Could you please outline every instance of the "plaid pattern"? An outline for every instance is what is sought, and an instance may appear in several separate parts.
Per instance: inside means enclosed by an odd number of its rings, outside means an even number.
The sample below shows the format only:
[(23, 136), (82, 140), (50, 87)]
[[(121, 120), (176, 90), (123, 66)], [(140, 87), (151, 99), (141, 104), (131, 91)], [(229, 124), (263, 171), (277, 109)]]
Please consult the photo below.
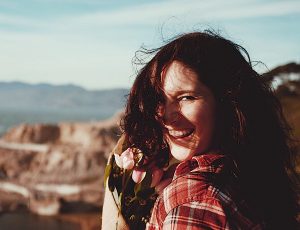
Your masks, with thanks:
[(251, 229), (256, 230), (263, 229), (263, 225), (255, 215), (247, 207), (245, 203), (239, 196), (238, 189), (233, 172), (234, 167), (233, 162), (227, 157), (216, 154), (207, 154), (194, 157), (189, 161), (183, 162), (177, 166), (172, 183), (166, 187), (161, 195), (157, 199), (153, 209), (151, 218), (145, 229), (151, 230), (164, 229), (180, 230), (187, 229), (204, 229), (217, 230), (240, 229)]

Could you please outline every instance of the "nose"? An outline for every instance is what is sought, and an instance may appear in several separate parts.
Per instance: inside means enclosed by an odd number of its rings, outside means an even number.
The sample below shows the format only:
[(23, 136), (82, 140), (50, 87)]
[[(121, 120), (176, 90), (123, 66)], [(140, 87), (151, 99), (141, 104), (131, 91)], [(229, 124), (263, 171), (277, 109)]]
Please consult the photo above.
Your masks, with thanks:
[(178, 103), (174, 102), (167, 102), (164, 107), (163, 120), (165, 125), (171, 125), (177, 122), (179, 118), (180, 114), (180, 109)]

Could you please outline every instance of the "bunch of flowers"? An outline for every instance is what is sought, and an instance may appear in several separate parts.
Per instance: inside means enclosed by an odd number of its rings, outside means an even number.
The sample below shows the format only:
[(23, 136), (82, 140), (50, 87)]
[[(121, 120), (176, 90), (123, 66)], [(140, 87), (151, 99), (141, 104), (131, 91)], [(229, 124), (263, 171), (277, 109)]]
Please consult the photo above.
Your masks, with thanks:
[(117, 204), (120, 212), (131, 229), (145, 229), (145, 225), (149, 220), (151, 214), (151, 210), (158, 195), (166, 185), (170, 183), (170, 178), (162, 180), (166, 169), (159, 168), (156, 163), (145, 156), (138, 148), (125, 146), (127, 145), (123, 143), (118, 145), (109, 161), (105, 171), (105, 181), (108, 180), (108, 186), (110, 190), (117, 198)]

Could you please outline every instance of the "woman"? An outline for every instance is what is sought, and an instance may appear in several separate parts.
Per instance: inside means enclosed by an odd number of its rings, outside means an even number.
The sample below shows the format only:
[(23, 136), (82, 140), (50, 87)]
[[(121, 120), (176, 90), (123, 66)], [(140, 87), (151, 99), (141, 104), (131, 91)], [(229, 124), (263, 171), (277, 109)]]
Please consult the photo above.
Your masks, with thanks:
[[(155, 55), (140, 71), (134, 83), (130, 93), (123, 122), (124, 140), (121, 150), (115, 154), (110, 165), (115, 165), (115, 169), (109, 171), (111, 191), (116, 190), (119, 198), (127, 205), (120, 205), (121, 213), (132, 228), (147, 229), (295, 229), (299, 227), (296, 218), (298, 208), (295, 184), (297, 176), (292, 167), (292, 152), (290, 148), (290, 130), (282, 114), (281, 108), (271, 89), (259, 74), (253, 70), (248, 53), (242, 47), (211, 32), (207, 31), (186, 34), (178, 37), (157, 50), (142, 52)], [(154, 203), (155, 193), (145, 198), (150, 202), (145, 205), (148, 215), (133, 215), (133, 211), (128, 215), (127, 210), (135, 210), (130, 202), (136, 202), (139, 197), (138, 185), (143, 184), (146, 170), (154, 179), (159, 175), (163, 183), (149, 184), (145, 191), (155, 187), (159, 195)], [(167, 167), (171, 159), (176, 159), (178, 163), (174, 172)], [(124, 167), (118, 180), (115, 172)], [(143, 218), (146, 225), (132, 221)], [(170, 178), (170, 171), (172, 180), (164, 180)], [(130, 194), (124, 198), (124, 194)], [(129, 179), (125, 181), (124, 176)]]

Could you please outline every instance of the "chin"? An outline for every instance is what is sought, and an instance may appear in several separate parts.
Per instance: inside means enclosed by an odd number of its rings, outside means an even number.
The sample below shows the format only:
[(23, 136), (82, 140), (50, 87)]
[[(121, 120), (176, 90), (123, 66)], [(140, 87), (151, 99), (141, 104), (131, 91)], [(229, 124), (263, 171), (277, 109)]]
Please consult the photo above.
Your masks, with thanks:
[(185, 161), (191, 159), (195, 154), (196, 156), (195, 151), (192, 150), (187, 148), (174, 146), (171, 147), (170, 145), (170, 151), (172, 156), (176, 159), (180, 161)]

